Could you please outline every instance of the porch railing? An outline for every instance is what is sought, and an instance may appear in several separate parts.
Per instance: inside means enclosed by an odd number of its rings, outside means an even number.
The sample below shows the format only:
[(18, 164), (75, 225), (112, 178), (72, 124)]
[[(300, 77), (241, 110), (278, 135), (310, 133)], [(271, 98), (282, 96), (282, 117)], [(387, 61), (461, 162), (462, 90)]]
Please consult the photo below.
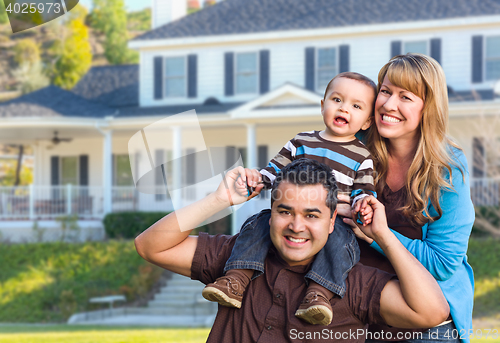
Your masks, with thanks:
[(75, 215), (81, 218), (97, 218), (103, 215), (102, 187), (75, 186), (71, 185), (63, 186), (32, 186), (4, 187), (0, 187), (0, 219), (4, 220), (15, 219), (53, 219), (51, 218), (67, 215)]
[(500, 206), (500, 177), (495, 178), (473, 178), (470, 180), (471, 190), (471, 197), (473, 202), (475, 206)]
[[(102, 219), (104, 213), (103, 188), (90, 186), (31, 186), (7, 187), (0, 187), (0, 220), (20, 220), (53, 219), (60, 216), (69, 215), (74, 215), (82, 219)], [(129, 211), (155, 211), (168, 212), (173, 210), (172, 200), (166, 194), (146, 194), (138, 192), (133, 186), (113, 186), (112, 191), (112, 212)], [(486, 178), (476, 179), (470, 179), (472, 200), (475, 206), (500, 206), (500, 178)], [(199, 187), (195, 190), (191, 189), (186, 189), (181, 196), (184, 205), (210, 193), (213, 189), (206, 187)]]

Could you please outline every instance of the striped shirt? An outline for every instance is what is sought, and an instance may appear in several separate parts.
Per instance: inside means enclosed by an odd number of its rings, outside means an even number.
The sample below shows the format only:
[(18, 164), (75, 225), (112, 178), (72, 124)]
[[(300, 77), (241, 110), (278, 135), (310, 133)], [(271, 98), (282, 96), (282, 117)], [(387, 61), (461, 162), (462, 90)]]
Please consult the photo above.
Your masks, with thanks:
[(301, 158), (309, 158), (325, 164), (331, 167), (339, 188), (339, 191), (350, 196), (352, 201), (357, 200), (366, 194), (376, 196), (374, 184), (373, 169), (373, 160), (368, 150), (362, 142), (357, 139), (347, 142), (335, 142), (324, 139), (319, 135), (319, 131), (309, 131), (300, 133), (287, 143), (275, 157), (269, 162), (268, 166), (260, 171), (263, 177), (265, 188), (270, 188), (280, 170), (285, 166), (295, 160)]

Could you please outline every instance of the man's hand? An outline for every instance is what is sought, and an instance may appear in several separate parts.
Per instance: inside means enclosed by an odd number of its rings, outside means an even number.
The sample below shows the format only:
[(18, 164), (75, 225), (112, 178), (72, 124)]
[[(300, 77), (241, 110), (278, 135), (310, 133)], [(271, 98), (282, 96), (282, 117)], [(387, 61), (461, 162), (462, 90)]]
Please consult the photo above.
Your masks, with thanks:
[[(258, 179), (261, 177), (257, 170), (246, 169), (242, 167), (237, 167), (227, 172), (223, 180), (215, 193), (217, 199), (226, 206), (231, 206), (240, 204), (258, 195), (264, 186), (263, 184), (258, 184)], [(255, 189), (253, 193), (248, 195), (247, 184), (250, 186), (255, 184)]]
[[(369, 243), (375, 240), (381, 239), (383, 235), (390, 231), (388, 227), (387, 220), (385, 212), (385, 208), (383, 204), (378, 201), (374, 196), (369, 196), (362, 199), (360, 204), (356, 204), (356, 209), (362, 209), (364, 205), (366, 209), (366, 207), (370, 207), (373, 211), (372, 217), (372, 222), (368, 224), (366, 222), (362, 225), (357, 225), (358, 228), (366, 237), (363, 236), (359, 238), (365, 239)], [(356, 214), (353, 210), (353, 216)]]

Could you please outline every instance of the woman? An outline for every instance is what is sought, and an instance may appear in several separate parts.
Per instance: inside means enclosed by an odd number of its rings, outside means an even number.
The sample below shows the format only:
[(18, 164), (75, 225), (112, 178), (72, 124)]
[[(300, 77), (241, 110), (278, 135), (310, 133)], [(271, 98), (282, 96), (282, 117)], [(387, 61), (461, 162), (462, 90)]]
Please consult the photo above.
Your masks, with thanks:
[[(438, 281), (443, 292), (450, 305), (450, 321), (429, 331), (438, 332), (444, 341), (469, 341), (468, 330), (472, 330), (473, 273), (466, 256), (468, 242), (474, 219), (474, 209), (471, 201), (467, 161), (461, 149), (447, 136), (448, 126), (448, 101), (445, 77), (441, 66), (432, 58), (419, 54), (408, 54), (394, 57), (380, 70), (378, 80), (378, 93), (375, 105), (375, 124), (370, 129), (366, 138), (367, 145), (372, 153), (375, 165), (378, 200), (385, 205), (388, 225), (407, 249), (421, 262)], [(395, 272), (376, 243), (364, 236), (359, 229), (355, 229), (361, 252), (361, 263), (379, 268), (389, 272)], [(339, 205), (339, 214), (349, 216), (350, 207)], [(386, 328), (371, 328), (372, 331), (379, 331)], [(424, 339), (430, 333), (424, 333)]]

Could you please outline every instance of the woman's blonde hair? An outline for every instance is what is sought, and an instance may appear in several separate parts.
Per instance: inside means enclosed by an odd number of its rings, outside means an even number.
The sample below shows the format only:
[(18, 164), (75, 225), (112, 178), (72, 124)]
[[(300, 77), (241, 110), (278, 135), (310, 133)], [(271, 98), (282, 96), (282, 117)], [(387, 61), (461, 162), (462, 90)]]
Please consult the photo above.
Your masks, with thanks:
[[(450, 157), (452, 147), (461, 148), (448, 137), (448, 98), (446, 80), (443, 70), (437, 61), (423, 54), (409, 53), (408, 54), (395, 56), (380, 70), (378, 77), (378, 93), (386, 76), (393, 85), (408, 90), (424, 100), (424, 105), (422, 117), (419, 128), (421, 132), (416, 152), (407, 174), (405, 184), (408, 196), (405, 204), (401, 209), (404, 215), (411, 220), (414, 225), (423, 226), (428, 220), (433, 221), (439, 219), (443, 213), (439, 203), (440, 192), (442, 188), (452, 188), (451, 179), (447, 181), (444, 175), (444, 170), (447, 169), (451, 177), (451, 169), (450, 164), (455, 164)], [(388, 168), (388, 139), (381, 137), (375, 125), (372, 125), (368, 133), (368, 147), (372, 153), (377, 174), (375, 180), (379, 194), (385, 185)], [(427, 210), (430, 201), (439, 215), (432, 217)]]

